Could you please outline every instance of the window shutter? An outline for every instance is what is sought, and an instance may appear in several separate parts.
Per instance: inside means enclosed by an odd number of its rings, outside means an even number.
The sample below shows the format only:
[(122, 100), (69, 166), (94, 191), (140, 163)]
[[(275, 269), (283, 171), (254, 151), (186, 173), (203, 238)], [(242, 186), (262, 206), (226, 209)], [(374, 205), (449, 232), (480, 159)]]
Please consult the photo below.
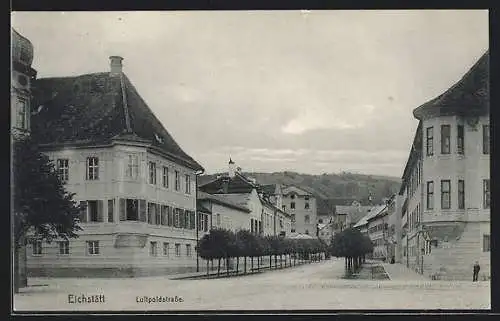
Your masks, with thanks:
[(139, 202), (139, 221), (144, 222), (148, 221), (147, 220), (146, 218), (147, 218), (146, 212), (147, 210), (146, 203), (147, 205), (146, 200), (141, 199), (141, 200), (137, 201)]
[(161, 205), (160, 204), (156, 204), (156, 225), (160, 225), (162, 221)]
[(104, 222), (104, 215), (103, 200), (98, 200), (97, 203), (98, 206), (97, 211), (97, 216), (98, 214), (97, 221), (100, 222)]
[(85, 223), (83, 222), (87, 222), (87, 201), (80, 201), (80, 206), (82, 207), (80, 211), (80, 222)]
[(110, 199), (112, 200), (108, 200), (108, 222), (114, 222), (114, 199)]
[(120, 220), (121, 221), (126, 221), (127, 217), (126, 212), (126, 199), (120, 198), (119, 201)]
[(196, 227), (195, 216), (195, 212), (193, 211), (191, 211), (190, 216), (190, 227), (191, 229), (195, 229)]
[(173, 225), (172, 220), (172, 213), (171, 208), (170, 206), (166, 206), (167, 223), (168, 226), (172, 226)]
[(180, 214), (179, 213), (180, 221), (180, 228), (185, 228), (185, 214), (183, 209), (178, 209), (178, 210)]

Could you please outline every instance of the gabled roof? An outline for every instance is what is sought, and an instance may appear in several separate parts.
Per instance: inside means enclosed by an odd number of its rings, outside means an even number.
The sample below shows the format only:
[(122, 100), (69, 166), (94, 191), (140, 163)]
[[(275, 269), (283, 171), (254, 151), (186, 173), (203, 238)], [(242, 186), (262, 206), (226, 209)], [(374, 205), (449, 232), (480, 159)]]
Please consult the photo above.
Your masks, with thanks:
[(197, 211), (200, 212), (210, 214), (212, 214), (212, 211), (206, 207), (198, 201), (197, 202)]
[(359, 227), (367, 224), (369, 220), (377, 215), (387, 207), (387, 205), (378, 205), (373, 207), (372, 207), (368, 213), (368, 214), (361, 218), (354, 226), (355, 227)]
[(292, 193), (314, 197), (313, 194), (309, 188), (301, 186), (301, 187), (294, 185), (286, 185), (282, 190), (284, 195), (292, 194)]
[(248, 213), (251, 211), (246, 207), (246, 203), (244, 203), (244, 205), (234, 202), (229, 198), (224, 197), (224, 195), (222, 194), (215, 195), (203, 192), (204, 191), (198, 191), (197, 199), (200, 200), (209, 200), (220, 205), (221, 205), (238, 210)]
[(125, 74), (115, 76), (108, 72), (79, 75), (74, 77), (46, 78), (38, 79), (33, 83), (34, 109), (31, 128), (33, 137), (43, 146), (86, 145), (95, 145), (108, 144), (117, 139), (149, 144), (150, 150), (157, 152), (174, 161), (195, 170), (203, 170), (202, 166), (182, 150), (144, 101)]
[(247, 204), (250, 199), (250, 194), (246, 193), (240, 194), (232, 193), (234, 194), (217, 194), (217, 196), (233, 204), (235, 204), (248, 210)]
[(489, 113), (489, 49), (481, 57), (459, 81), (442, 94), (415, 109), (413, 113), (417, 119), (421, 119), (427, 114), (432, 116), (451, 115), (466, 115), (477, 116)]
[(204, 191), (211, 194), (216, 194), (247, 193), (251, 193), (253, 189), (258, 187), (242, 175), (238, 173), (235, 173), (235, 176), (231, 178), (228, 175), (224, 175), (217, 178), (216, 179), (199, 186), (200, 190)]

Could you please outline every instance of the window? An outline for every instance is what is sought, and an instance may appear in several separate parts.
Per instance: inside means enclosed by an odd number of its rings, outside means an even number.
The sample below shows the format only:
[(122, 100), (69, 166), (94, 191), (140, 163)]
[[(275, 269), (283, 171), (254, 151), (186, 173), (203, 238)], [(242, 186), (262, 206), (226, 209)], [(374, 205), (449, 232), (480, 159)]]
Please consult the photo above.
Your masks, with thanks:
[(282, 205), (282, 210), (285, 211), (286, 211), (286, 205)]
[(295, 222), (295, 214), (291, 214), (291, 221), (294, 222)]
[(207, 232), (208, 230), (208, 223), (209, 217), (208, 215), (204, 215), (204, 224), (203, 231)]
[(217, 214), (216, 217), (216, 223), (219, 228), (221, 224), (221, 219), (220, 214)]
[(88, 157), (87, 160), (87, 180), (98, 180), (99, 178), (99, 161), (98, 157)]
[(434, 186), (433, 181), (429, 181), (428, 183), (427, 181), (427, 209), (431, 210), (432, 208), (433, 210), (434, 202)]
[(85, 201), (80, 201), (80, 211), (79, 220), (82, 224), (83, 223), (87, 222), (87, 202)]
[(176, 256), (179, 256), (177, 257), (181, 256), (181, 244), (176, 243), (175, 246), (175, 250)]
[(163, 169), (162, 184), (163, 187), (168, 188), (169, 186), (168, 171), (169, 173), (168, 167), (165, 167), (164, 165)]
[(34, 240), (33, 242), (32, 255), (41, 255), (43, 254), (43, 250), (42, 241), (40, 240)]
[(464, 180), (458, 180), (458, 208), (460, 209), (464, 209), (465, 207), (465, 201)]
[(69, 241), (65, 240), (63, 241), (59, 241), (59, 254), (62, 255), (69, 255)]
[(308, 202), (306, 202), (304, 206), (305, 209), (309, 209), (310, 207), (308, 206), (310, 206)]
[(291, 199), (295, 199), (295, 194), (293, 194), (291, 195), (290, 196)]
[(491, 249), (490, 248), (491, 243), (490, 242), (490, 235), (484, 234), (483, 237), (483, 252), (490, 252)]
[(451, 186), (450, 185), (450, 180), (442, 180), (441, 183), (441, 208), (444, 209), (450, 209), (451, 202), (450, 201), (451, 196), (450, 193)]
[(87, 250), (89, 255), (96, 255), (100, 254), (99, 245), (99, 241), (87, 241)]
[(322, 224), (323, 223), (323, 219), (319, 219), (318, 222), (318, 223)]
[(309, 200), (309, 196), (305, 196), (305, 200), (308, 201)]
[(156, 184), (156, 163), (150, 161), (149, 164), (149, 184), (157, 185)]
[(138, 177), (139, 170), (138, 157), (137, 155), (128, 155), (128, 160), (126, 176), (129, 178), (133, 179), (137, 179)]
[(434, 149), (433, 146), (433, 127), (429, 127), (427, 128), (426, 129), (426, 155), (428, 156), (432, 156), (433, 154)]
[(108, 222), (113, 222), (114, 220), (114, 204), (115, 202), (113, 198), (112, 200), (108, 200)]
[(121, 220), (134, 221), (139, 221), (139, 201), (135, 199), (125, 199), (127, 200), (123, 200), (125, 209), (124, 213), (122, 213), (122, 217)]
[(306, 228), (305, 233), (307, 235), (309, 235), (309, 232)]
[(101, 200), (88, 200), (87, 203), (88, 218), (88, 222), (103, 222), (103, 201)]
[(462, 125), (457, 125), (457, 153), (460, 154), (464, 154), (464, 126)]
[(163, 244), (163, 255), (165, 256), (169, 256), (169, 243), (165, 242)]
[(308, 224), (310, 223), (310, 216), (309, 215), (305, 215), (305, 223)]
[(490, 180), (488, 179), (484, 180), (483, 181), (483, 205), (484, 209), (489, 209), (490, 207)]
[(280, 218), (280, 227), (282, 230), (283, 226), (283, 219)]
[(441, 125), (441, 154), (449, 154), (450, 152), (450, 133), (451, 129), (450, 125)]
[(178, 171), (175, 171), (175, 190), (178, 191), (180, 190), (180, 176)]
[(490, 138), (489, 125), (483, 125), (483, 154), (490, 154)]
[(18, 97), (16, 102), (17, 104), (16, 108), (17, 112), (16, 127), (22, 129), (27, 129), (27, 119), (26, 115), (27, 111), (27, 101), (23, 99)]
[(189, 174), (185, 174), (185, 192), (186, 194), (190, 194), (191, 192), (191, 182)]
[(59, 178), (62, 182), (64, 182), (68, 181), (69, 177), (69, 160), (67, 159), (57, 159), (57, 171)]
[(190, 244), (186, 244), (186, 256), (190, 257), (192, 255), (191, 246)]
[(295, 229), (293, 227), (291, 230), (291, 233), (295, 233)]
[(151, 241), (150, 244), (150, 256), (157, 256), (157, 242), (153, 241)]
[(290, 204), (290, 208), (293, 209), (295, 209), (295, 202), (291, 202)]
[(165, 205), (161, 205), (161, 209), (160, 222), (161, 225), (167, 225), (167, 219), (168, 221), (167, 215), (168, 217), (168, 212), (167, 208), (169, 208)]

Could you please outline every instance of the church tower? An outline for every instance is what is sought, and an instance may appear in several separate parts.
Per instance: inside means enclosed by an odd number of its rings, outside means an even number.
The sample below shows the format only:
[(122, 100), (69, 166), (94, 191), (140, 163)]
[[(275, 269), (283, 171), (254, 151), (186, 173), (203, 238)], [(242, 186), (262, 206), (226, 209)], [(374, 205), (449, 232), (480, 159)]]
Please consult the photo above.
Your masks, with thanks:
[(13, 139), (29, 135), (30, 131), (31, 99), (32, 100), (31, 86), (36, 77), (37, 72), (31, 67), (33, 60), (33, 46), (31, 42), (13, 29), (11, 29), (11, 134)]

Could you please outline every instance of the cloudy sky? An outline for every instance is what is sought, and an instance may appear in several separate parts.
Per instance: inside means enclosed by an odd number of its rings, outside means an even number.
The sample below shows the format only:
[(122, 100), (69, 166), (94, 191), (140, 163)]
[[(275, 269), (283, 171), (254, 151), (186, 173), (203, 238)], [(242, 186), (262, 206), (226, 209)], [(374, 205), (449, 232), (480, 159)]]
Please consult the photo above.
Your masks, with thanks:
[(246, 171), (275, 171), (288, 170), (315, 174), (347, 171), (382, 175), (401, 176), (417, 124), (412, 115), (413, 109), (438, 95), (456, 82), (488, 48), (488, 12), (483, 10), (351, 11), (263, 11), (79, 12), (18, 12), (12, 14), (12, 24), (15, 29), (31, 40), (35, 48), (34, 68), (38, 70), (38, 77), (67, 76), (109, 70), (109, 55), (124, 56), (124, 71), (153, 111), (184, 150), (202, 164), (209, 173), (226, 170), (229, 156)]

